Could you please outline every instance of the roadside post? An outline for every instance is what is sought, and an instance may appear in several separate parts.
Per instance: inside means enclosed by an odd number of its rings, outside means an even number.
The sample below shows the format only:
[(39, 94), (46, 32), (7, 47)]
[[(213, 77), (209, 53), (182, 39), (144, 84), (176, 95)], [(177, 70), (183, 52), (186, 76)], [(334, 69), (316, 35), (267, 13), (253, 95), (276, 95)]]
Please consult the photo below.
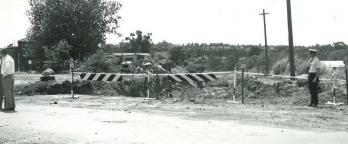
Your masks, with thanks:
[(246, 67), (246, 65), (245, 64), (241, 64), (242, 74), (242, 103), (244, 103), (244, 70)]
[(150, 98), (150, 89), (152, 85), (150, 83), (150, 78), (151, 74), (149, 65), (150, 66), (152, 66), (154, 65), (148, 62), (143, 65), (145, 65), (146, 73), (145, 84), (144, 82), (146, 89), (146, 98), (143, 99), (146, 100), (151, 100), (155, 98)]
[(346, 83), (346, 94), (347, 100), (346, 104), (348, 105), (348, 57), (347, 57), (345, 58), (344, 59), (345, 69)]
[(150, 77), (149, 73), (150, 73), (148, 69), (147, 71), (147, 87), (146, 85), (147, 89), (147, 99), (151, 98), (150, 97), (150, 92), (149, 87), (150, 81)]
[(74, 61), (72, 57), (70, 60), (69, 66), (70, 66), (71, 83), (71, 93), (73, 100), (74, 98)]
[(233, 95), (234, 93), (233, 99), (235, 102), (236, 88), (236, 84), (237, 74), (236, 67), (235, 65), (234, 71), (234, 75), (233, 88)]
[[(232, 101), (228, 101), (226, 102), (233, 103), (240, 103), (236, 101), (236, 86), (237, 72), (236, 67), (234, 68), (233, 77), (233, 92)], [(229, 88), (231, 88), (230, 85)]]
[(233, 101), (236, 103), (238, 103), (235, 98), (236, 96), (236, 83), (237, 75), (236, 66), (234, 69), (234, 74), (233, 87)]
[(158, 73), (159, 69), (158, 66), (159, 68), (159, 59), (160, 58), (156, 57), (154, 59), (155, 72), (156, 76), (155, 85), (156, 99), (159, 99), (160, 91), (160, 86), (158, 85), (160, 85), (159, 81), (159, 77)]

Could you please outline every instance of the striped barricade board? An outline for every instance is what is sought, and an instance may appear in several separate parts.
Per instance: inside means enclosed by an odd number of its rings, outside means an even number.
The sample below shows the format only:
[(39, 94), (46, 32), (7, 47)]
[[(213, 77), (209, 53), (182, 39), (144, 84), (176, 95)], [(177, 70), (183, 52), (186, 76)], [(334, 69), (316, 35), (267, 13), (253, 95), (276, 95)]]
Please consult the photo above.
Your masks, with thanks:
[(98, 81), (110, 81), (108, 82), (122, 81), (123, 79), (122, 75), (120, 74), (103, 73), (81, 73), (80, 76), (81, 80), (85, 80)]
[(217, 79), (216, 75), (211, 73), (187, 73), (183, 74), (170, 74), (167, 76), (169, 80), (170, 80), (174, 82), (187, 82), (191, 85), (197, 87), (196, 83), (199, 82), (206, 82), (213, 81)]

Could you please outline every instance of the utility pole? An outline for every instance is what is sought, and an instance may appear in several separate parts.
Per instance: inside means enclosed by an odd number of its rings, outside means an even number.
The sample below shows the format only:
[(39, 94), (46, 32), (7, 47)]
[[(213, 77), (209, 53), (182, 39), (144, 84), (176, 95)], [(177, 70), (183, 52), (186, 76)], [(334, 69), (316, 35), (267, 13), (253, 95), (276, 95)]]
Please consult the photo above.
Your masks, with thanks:
[(266, 22), (266, 18), (265, 16), (270, 13), (266, 13), (264, 9), (263, 8), (263, 12), (260, 14), (258, 14), (263, 16), (264, 27), (264, 31), (265, 45), (265, 49), (266, 63), (266, 74), (269, 74), (269, 68), (268, 53), (267, 38)]
[(289, 47), (289, 55), (290, 71), (290, 76), (295, 76), (295, 72), (294, 57), (294, 50), (293, 41), (292, 24), (291, 7), (291, 5), (290, 0), (287, 0), (287, 11), (288, 27), (288, 31)]

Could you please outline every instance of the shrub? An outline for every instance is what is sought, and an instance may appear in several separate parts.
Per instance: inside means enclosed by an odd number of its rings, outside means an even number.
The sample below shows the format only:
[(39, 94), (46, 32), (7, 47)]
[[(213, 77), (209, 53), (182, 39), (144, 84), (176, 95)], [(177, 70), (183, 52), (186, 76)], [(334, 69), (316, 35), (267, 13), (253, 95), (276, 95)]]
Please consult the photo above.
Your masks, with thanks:
[[(276, 62), (275, 63), (272, 68), (273, 74), (280, 75), (284, 74), (288, 74), (290, 71), (290, 67), (289, 63), (288, 58), (284, 58)], [(299, 75), (308, 73), (308, 70), (309, 64), (307, 60), (296, 57), (295, 58), (295, 63), (296, 71), (296, 75)]]
[(177, 65), (183, 65), (185, 60), (191, 57), (189, 52), (187, 52), (189, 51), (183, 48), (184, 47), (178, 46), (180, 47), (176, 47), (170, 50), (169, 52), (170, 58), (168, 58), (172, 61)]
[(46, 92), (47, 88), (51, 86), (55, 82), (51, 81), (37, 81), (37, 82), (29, 84), (30, 85), (23, 85), (15, 86), (15, 93), (18, 95), (22, 95), (31, 96), (37, 94), (46, 94)]
[(308, 60), (302, 59), (296, 59), (295, 63), (296, 67), (296, 71), (297, 75), (306, 74), (308, 73), (309, 67), (310, 65)]
[(186, 68), (188, 72), (193, 73), (202, 72), (206, 70), (208, 66), (207, 64), (208, 62), (208, 58), (207, 56), (203, 56), (201, 57), (191, 57), (191, 58), (186, 60), (185, 62)]
[[(58, 94), (70, 94), (71, 84), (69, 81), (64, 81), (63, 83), (59, 83), (52, 81), (37, 81), (37, 82), (26, 85), (16, 85), (15, 88), (15, 93), (18, 95), (23, 95), (30, 96), (40, 94), (51, 94), (49, 95)], [(90, 82), (82, 81), (75, 81), (74, 84), (74, 92), (80, 94), (93, 94), (92, 90), (92, 86)]]
[(87, 59), (82, 62), (78, 68), (79, 71), (90, 72), (118, 72), (118, 67), (114, 67), (119, 65), (119, 60), (117, 59), (108, 59), (104, 56), (104, 52), (102, 51), (98, 51), (98, 52), (94, 54)]
[(45, 55), (47, 60), (45, 65), (43, 66), (47, 68), (51, 68), (56, 72), (60, 72), (61, 70), (65, 70), (69, 68), (70, 52), (72, 46), (64, 39), (59, 42), (59, 43), (55, 45), (50, 48), (46, 47), (44, 49)]
[(220, 57), (209, 57), (208, 65), (209, 69), (209, 70), (216, 71), (223, 69), (224, 66), (222, 61)]
[(278, 61), (274, 64), (272, 68), (273, 74), (279, 75), (284, 73), (288, 64), (288, 58), (283, 58), (285, 59), (282, 59)]

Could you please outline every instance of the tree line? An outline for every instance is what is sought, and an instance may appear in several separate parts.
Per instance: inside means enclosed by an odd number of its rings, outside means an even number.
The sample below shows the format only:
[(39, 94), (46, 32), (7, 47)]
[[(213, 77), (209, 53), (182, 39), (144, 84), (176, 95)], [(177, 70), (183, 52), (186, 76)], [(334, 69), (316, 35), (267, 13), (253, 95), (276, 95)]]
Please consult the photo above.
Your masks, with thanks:
[[(36, 45), (29, 53), (35, 56), (36, 60), (42, 62), (39, 69), (51, 68), (58, 72), (68, 68), (69, 60), (72, 58), (86, 67), (90, 67), (102, 65), (104, 70), (110, 70), (108, 61), (103, 55), (103, 53), (121, 52), (144, 53), (151, 53), (152, 56), (160, 56), (163, 65), (169, 69), (176, 67), (180, 67), (190, 72), (217, 71), (232, 70), (237, 67), (242, 63), (246, 64), (248, 69), (260, 72), (264, 72), (266, 65), (264, 47), (260, 45), (235, 45), (220, 43), (190, 43), (179, 45), (164, 41), (154, 44), (151, 38), (152, 34), (150, 31), (146, 33), (139, 30), (129, 34), (122, 42), (115, 44), (106, 44), (105, 42), (107, 33), (111, 33), (118, 34), (119, 22), (121, 18), (119, 14), (122, 4), (116, 1), (96, 0), (29, 0), (30, 8), (27, 13), (32, 26), (27, 33), (27, 38)], [(334, 42), (336, 43), (326, 45), (300, 46), (295, 46), (295, 51), (296, 59), (303, 60), (308, 56), (306, 50), (310, 48), (319, 50), (319, 59), (324, 60), (342, 60), (348, 53), (346, 44), (342, 42)], [(269, 54), (269, 62), (272, 67), (278, 62), (283, 60), (286, 65), (288, 56), (287, 52), (288, 46), (270, 46)]]

